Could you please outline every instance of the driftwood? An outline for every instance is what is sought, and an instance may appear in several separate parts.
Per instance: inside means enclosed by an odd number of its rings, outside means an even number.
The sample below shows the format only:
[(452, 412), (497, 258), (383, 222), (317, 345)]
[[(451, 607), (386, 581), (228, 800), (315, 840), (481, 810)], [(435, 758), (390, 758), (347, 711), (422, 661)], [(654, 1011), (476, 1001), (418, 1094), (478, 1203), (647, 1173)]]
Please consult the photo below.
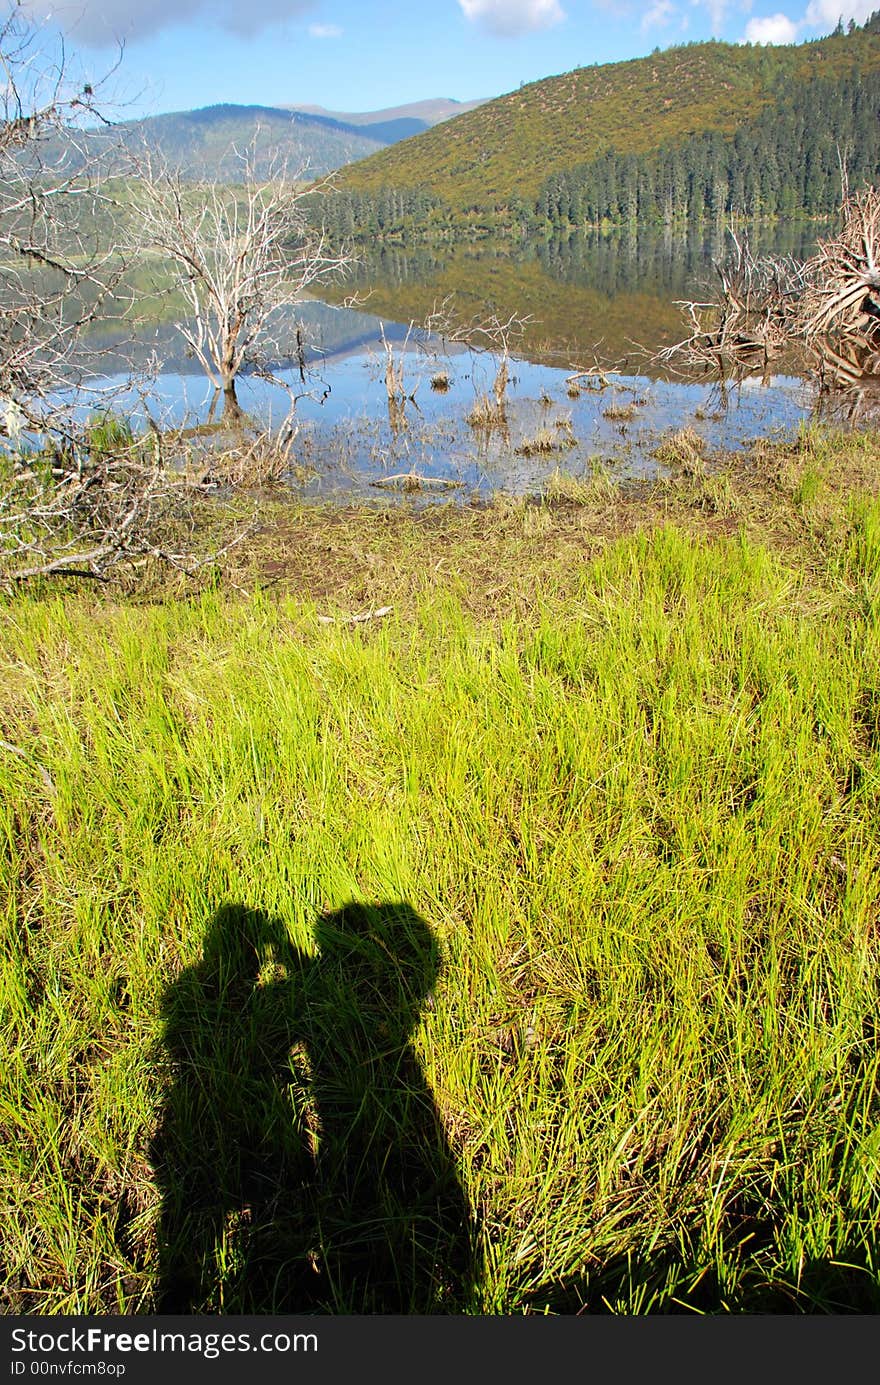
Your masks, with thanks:
[(707, 302), (680, 302), (690, 329), (687, 337), (658, 354), (662, 362), (714, 368), (720, 375), (769, 370), (770, 364), (790, 350), (808, 358), (824, 387), (859, 389), (880, 377), (880, 192), (867, 187), (855, 195), (845, 194), (839, 213), (840, 229), (833, 237), (819, 241), (816, 253), (803, 263), (789, 256), (754, 256), (745, 237), (730, 233), (732, 253), (715, 267), (721, 285), (717, 298)]
[(376, 619), (383, 619), (392, 613), (394, 609), (391, 605), (369, 610), (368, 612), (346, 617), (336, 617), (321, 615), (317, 616), (318, 623), (324, 625), (356, 625), (366, 623)]
[(846, 200), (842, 210), (843, 229), (834, 237), (819, 243), (816, 255), (807, 263), (808, 285), (802, 302), (803, 330), (809, 337), (837, 332), (860, 332), (880, 318), (880, 307), (871, 298), (871, 292), (880, 289), (880, 272), (877, 261), (880, 250), (880, 194), (874, 189), (868, 189), (861, 194)]
[(401, 473), (373, 480), (369, 484), (376, 488), (401, 489), (407, 492), (415, 492), (423, 489), (446, 490), (460, 488), (461, 482), (445, 478), (427, 476), (412, 471), (405, 473)]
[(10, 591), (37, 577), (74, 576), (104, 582), (124, 569), (132, 572), (151, 559), (189, 575), (220, 558), (253, 532), (254, 524), (244, 524), (218, 549), (201, 558), (180, 543), (193, 529), (191, 502), (200, 490), (187, 475), (165, 469), (158, 460), (148, 458), (141, 445), (135, 442), (98, 459), (58, 455), (53, 466), (40, 458), (0, 475), (0, 588)]
[(586, 388), (600, 391), (609, 387), (611, 383), (606, 370), (596, 364), (592, 367), (577, 370), (566, 378), (565, 383), (570, 391), (578, 392), (582, 385)]

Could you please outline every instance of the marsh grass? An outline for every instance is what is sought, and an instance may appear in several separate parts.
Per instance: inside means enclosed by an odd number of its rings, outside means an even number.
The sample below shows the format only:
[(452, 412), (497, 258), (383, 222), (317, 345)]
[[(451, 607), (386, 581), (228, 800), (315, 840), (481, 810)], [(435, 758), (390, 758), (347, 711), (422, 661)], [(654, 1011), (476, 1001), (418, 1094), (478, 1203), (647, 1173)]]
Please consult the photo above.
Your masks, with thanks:
[(613, 403), (602, 410), (602, 415), (607, 421), (624, 422), (630, 422), (637, 416), (638, 408), (634, 400), (625, 404)]
[(209, 472), (213, 480), (222, 485), (237, 488), (260, 488), (278, 486), (290, 475), (292, 464), (291, 458), (292, 438), (285, 445), (269, 432), (260, 432), (235, 447), (227, 447), (214, 451), (207, 460)]
[(573, 434), (571, 423), (566, 419), (556, 419), (552, 426), (542, 425), (532, 434), (524, 439), (515, 449), (516, 453), (525, 457), (546, 456), (576, 447), (578, 443)]
[[(455, 515), (303, 517), (319, 531), (311, 570), (301, 530), (294, 530), (298, 592), (206, 590), (150, 604), (37, 592), (0, 605), (0, 749), (3, 1266), (9, 1311), (147, 1313), (159, 1304), (169, 1258), (185, 1258), (197, 1221), (178, 1223), (169, 1244), (171, 1166), (161, 1136), (175, 1110), (180, 1164), (217, 1150), (226, 1189), (245, 1179), (229, 1142), (269, 1138), (283, 1200), (220, 1199), (201, 1231), (202, 1277), (190, 1307), (229, 1312), (311, 1303), (337, 1313), (365, 1307), (357, 1225), (347, 1228), (356, 1271), (333, 1277), (338, 1247), (306, 1213), (323, 1194), (308, 1169), (326, 1156), (334, 1112), (315, 1031), (360, 1054), (400, 1053), (391, 1143), (409, 1168), (452, 1156), (476, 1237), (470, 1275), (438, 1290), (433, 1307), (467, 1312), (876, 1311), (880, 1308), (876, 1226), (880, 1148), (877, 1005), (880, 877), (880, 518), (871, 442), (836, 446), (806, 434), (789, 450), (760, 456), (768, 486), (751, 496), (733, 475), (738, 527), (698, 503), (699, 477), (654, 492), (641, 527), (622, 517), (624, 494), (581, 494), (568, 509), (529, 505)], [(410, 991), (403, 962), (383, 1017), (368, 972), (331, 968), (318, 935), (350, 900), (381, 905), (370, 927), (401, 917), (424, 942)], [(219, 924), (246, 918), (257, 963), (211, 970)], [(391, 616), (359, 625), (317, 622), (385, 594), (395, 599)], [(443, 1133), (427, 1132), (430, 1091)], [(289, 1036), (313, 1033), (306, 1055)], [(421, 1115), (402, 1102), (408, 1082)]]
[(706, 445), (704, 440), (697, 431), (688, 426), (670, 433), (654, 451), (653, 455), (662, 465), (674, 471), (680, 471), (686, 474), (699, 474), (704, 470)]
[(616, 507), (620, 500), (620, 487), (611, 470), (595, 457), (587, 474), (575, 476), (557, 467), (548, 479), (543, 492), (544, 501), (551, 506), (562, 504), (573, 507), (582, 507), (592, 510), (601, 506)]
[(506, 411), (503, 403), (485, 393), (479, 393), (466, 417), (467, 424), (477, 432), (483, 431), (490, 432), (495, 429), (501, 429), (506, 425), (507, 419)]

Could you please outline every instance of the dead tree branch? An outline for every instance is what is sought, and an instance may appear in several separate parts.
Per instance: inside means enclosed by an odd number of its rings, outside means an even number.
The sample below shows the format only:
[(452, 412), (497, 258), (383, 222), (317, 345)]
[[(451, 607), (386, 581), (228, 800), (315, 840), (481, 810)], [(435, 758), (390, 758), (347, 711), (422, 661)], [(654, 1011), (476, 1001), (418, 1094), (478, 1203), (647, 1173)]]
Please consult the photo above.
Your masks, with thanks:
[(135, 441), (67, 468), (46, 456), (16, 468), (0, 482), (0, 585), (9, 590), (37, 577), (78, 576), (101, 582), (124, 571), (132, 574), (150, 558), (190, 575), (207, 562), (217, 561), (253, 531), (253, 525), (240, 525), (218, 549), (199, 559), (187, 546), (193, 530), (193, 503), (198, 497), (198, 484), (183, 472), (165, 470), (159, 457), (149, 455), (150, 442)]
[(799, 333), (817, 362), (822, 381), (852, 387), (880, 376), (880, 235), (880, 192), (868, 187), (856, 195), (846, 195), (841, 210), (841, 228), (834, 237), (819, 241), (816, 254), (805, 265), (805, 288), (799, 308)]
[(16, 447), (23, 432), (69, 436), (76, 415), (73, 396), (96, 371), (95, 361), (83, 347), (88, 327), (103, 317), (126, 268), (111, 235), (113, 205), (100, 159), (89, 141), (99, 116), (100, 89), (77, 77), (63, 46), (54, 48), (20, 3), (14, 3), (0, 26), (0, 364), (0, 430)]
[(222, 395), (225, 420), (235, 422), (242, 418), (235, 381), (247, 367), (280, 384), (267, 363), (296, 353), (298, 335), (282, 312), (330, 279), (345, 274), (354, 260), (347, 252), (333, 250), (323, 232), (315, 227), (315, 216), (306, 214), (329, 184), (303, 185), (303, 170), (292, 171), (279, 162), (269, 178), (256, 178), (254, 151), (241, 155), (241, 181), (234, 188), (212, 183), (196, 186), (152, 152), (145, 151), (137, 157), (133, 213), (126, 242), (133, 254), (160, 256), (159, 277), (173, 267), (172, 289), (178, 289), (186, 301), (189, 316), (178, 324), (181, 335), (215, 389), (215, 404)]
[(764, 371), (785, 352), (795, 351), (808, 359), (824, 387), (859, 388), (880, 378), (880, 193), (872, 187), (852, 195), (845, 191), (836, 234), (818, 242), (817, 252), (803, 263), (790, 257), (754, 256), (745, 238), (731, 234), (732, 255), (715, 266), (721, 283), (717, 298), (705, 303), (688, 301), (681, 304), (690, 330), (685, 338), (658, 355), (664, 363), (682, 362), (686, 367), (709, 366), (723, 376), (728, 372)]
[(453, 296), (449, 296), (436, 305), (424, 323), (424, 329), (448, 342), (465, 344), (472, 352), (491, 355), (495, 362), (495, 374), (491, 390), (491, 398), (487, 395), (478, 398), (471, 416), (475, 426), (489, 430), (504, 427), (507, 420), (507, 392), (510, 376), (510, 362), (514, 348), (521, 343), (527, 328), (534, 320), (531, 315), (512, 314), (505, 319), (495, 312), (480, 314), (465, 320), (457, 313)]

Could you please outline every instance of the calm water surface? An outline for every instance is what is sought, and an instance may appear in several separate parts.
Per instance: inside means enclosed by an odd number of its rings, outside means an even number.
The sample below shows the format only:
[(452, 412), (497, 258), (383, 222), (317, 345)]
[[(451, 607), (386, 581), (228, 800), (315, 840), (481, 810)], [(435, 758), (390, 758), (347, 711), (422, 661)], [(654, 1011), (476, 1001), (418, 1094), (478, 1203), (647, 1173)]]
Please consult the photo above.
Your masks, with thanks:
[[(297, 397), (291, 485), (308, 497), (380, 493), (375, 483), (407, 473), (455, 484), (457, 494), (535, 491), (557, 467), (577, 476), (603, 465), (622, 475), (646, 475), (658, 469), (654, 454), (665, 436), (682, 427), (694, 428), (712, 449), (741, 449), (758, 437), (789, 437), (810, 414), (812, 402), (807, 385), (793, 374), (748, 380), (725, 393), (711, 380), (671, 378), (656, 362), (654, 353), (685, 335), (678, 299), (705, 299), (715, 276), (711, 261), (724, 253), (724, 238), (719, 234), (687, 239), (664, 237), (575, 238), (525, 247), (386, 250), (365, 263), (345, 292), (359, 294), (358, 308), (316, 302), (299, 306), (309, 344), (306, 386), (289, 362), (277, 361), (273, 369)], [(513, 349), (506, 428), (487, 433), (472, 429), (466, 420), (477, 399), (491, 390), (495, 360), (407, 329), (410, 321), (422, 321), (444, 299), (462, 320), (515, 314), (529, 319)], [(154, 411), (165, 423), (195, 423), (206, 419), (212, 391), (182, 354), (176, 330), (167, 323), (142, 334), (136, 346), (142, 357), (153, 350), (165, 364), (156, 378)], [(278, 426), (286, 419), (291, 403), (285, 391), (247, 375), (238, 383), (241, 406), (258, 421)], [(752, 237), (754, 249), (808, 255), (815, 244), (815, 233), (775, 227), (773, 240)], [(388, 410), (382, 331), (404, 369), (405, 405)], [(608, 384), (572, 393), (567, 382), (575, 371), (602, 363)], [(538, 433), (559, 443), (551, 452), (528, 455)], [(432, 378), (446, 373), (448, 389), (432, 388)], [(135, 418), (143, 414), (136, 399), (124, 400)], [(116, 388), (123, 377), (109, 373), (105, 384)]]

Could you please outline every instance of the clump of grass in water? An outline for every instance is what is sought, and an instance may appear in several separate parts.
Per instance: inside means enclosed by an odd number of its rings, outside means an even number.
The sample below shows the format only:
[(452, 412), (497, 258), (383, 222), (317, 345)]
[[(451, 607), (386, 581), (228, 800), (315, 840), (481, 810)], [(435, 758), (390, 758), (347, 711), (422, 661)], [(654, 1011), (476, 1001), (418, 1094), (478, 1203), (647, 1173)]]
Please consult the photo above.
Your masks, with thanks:
[(545, 455), (551, 455), (556, 452), (576, 447), (578, 442), (573, 435), (571, 424), (566, 420), (555, 420), (553, 427), (541, 425), (531, 437), (524, 440), (515, 450), (516, 454), (526, 457)]
[(440, 393), (446, 393), (450, 388), (451, 382), (449, 374), (445, 370), (432, 375), (430, 382), (430, 386), (433, 391)]
[(558, 503), (581, 506), (606, 505), (614, 502), (619, 496), (618, 486), (608, 468), (596, 457), (589, 476), (574, 476), (561, 470), (557, 467), (547, 481), (542, 492), (542, 498), (551, 504)]
[(679, 471), (686, 475), (701, 475), (705, 468), (704, 456), (706, 447), (704, 439), (692, 428), (686, 427), (671, 434), (653, 452), (654, 458), (669, 469)]
[(507, 419), (505, 407), (487, 394), (482, 394), (477, 397), (465, 420), (470, 427), (477, 431), (488, 431), (505, 426)]
[(136, 439), (129, 421), (111, 412), (92, 417), (87, 425), (87, 445), (91, 458), (96, 461), (133, 449), (136, 444)]
[(636, 416), (638, 411), (636, 403), (632, 401), (626, 404), (611, 404), (602, 411), (603, 416), (607, 421), (626, 422), (632, 421)]

